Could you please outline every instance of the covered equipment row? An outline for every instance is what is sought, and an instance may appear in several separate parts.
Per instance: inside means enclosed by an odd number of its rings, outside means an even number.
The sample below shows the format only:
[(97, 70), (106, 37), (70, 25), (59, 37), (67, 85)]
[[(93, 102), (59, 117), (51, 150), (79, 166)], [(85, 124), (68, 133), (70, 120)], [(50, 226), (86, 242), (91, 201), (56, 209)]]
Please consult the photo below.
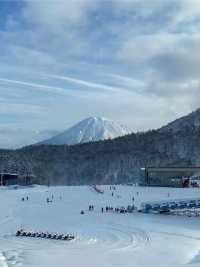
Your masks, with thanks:
[(184, 209), (200, 208), (200, 199), (184, 199), (180, 200), (162, 201), (150, 202), (146, 202), (141, 204), (141, 211), (148, 213), (149, 212), (161, 212), (159, 213), (166, 212), (170, 212), (171, 210)]

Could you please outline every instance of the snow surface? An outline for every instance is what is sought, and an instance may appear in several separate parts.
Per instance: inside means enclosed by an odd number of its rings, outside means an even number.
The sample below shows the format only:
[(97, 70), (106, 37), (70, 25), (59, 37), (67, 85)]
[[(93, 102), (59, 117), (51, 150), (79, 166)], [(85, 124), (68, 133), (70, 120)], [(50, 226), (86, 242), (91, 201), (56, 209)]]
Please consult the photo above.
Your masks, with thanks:
[[(38, 267), (114, 267), (118, 266), (145, 267), (155, 267), (200, 266), (200, 218), (192, 218), (179, 216), (159, 215), (136, 213), (131, 214), (101, 213), (101, 207), (108, 205), (115, 207), (131, 204), (133, 195), (138, 208), (143, 201), (169, 199), (168, 194), (170, 192), (170, 199), (198, 197), (200, 193), (199, 189), (146, 188), (131, 186), (117, 186), (113, 196), (109, 186), (102, 186), (103, 194), (99, 194), (89, 186), (75, 187), (54, 187), (34, 186), (36, 187), (14, 189), (14, 187), (0, 189), (0, 267), (7, 267), (13, 266)], [(22, 227), (27, 230), (72, 233), (76, 235), (75, 241), (61, 241), (21, 237), (15, 237), (16, 230)], [(46, 203), (46, 198), (53, 195), (53, 203)], [(88, 212), (88, 205), (94, 205), (94, 212)], [(22, 202), (20, 198), (28, 196), (30, 200)], [(81, 210), (85, 211), (84, 215), (79, 214)]]
[(65, 144), (71, 145), (73, 144), (84, 143), (92, 141), (96, 141), (108, 139), (111, 139), (131, 133), (131, 130), (124, 126), (107, 119), (103, 118), (95, 117), (90, 117), (80, 122), (69, 129), (60, 134), (56, 135), (56, 136), (42, 142), (39, 143), (42, 144), (52, 144), (56, 145)]

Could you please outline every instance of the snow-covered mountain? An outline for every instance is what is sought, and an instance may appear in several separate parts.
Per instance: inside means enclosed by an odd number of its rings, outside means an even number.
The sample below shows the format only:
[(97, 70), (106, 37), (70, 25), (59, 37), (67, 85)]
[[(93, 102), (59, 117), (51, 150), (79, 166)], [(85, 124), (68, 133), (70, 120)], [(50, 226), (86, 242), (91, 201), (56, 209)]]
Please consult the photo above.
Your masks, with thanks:
[(98, 117), (90, 117), (78, 123), (72, 127), (61, 133), (51, 138), (39, 143), (40, 144), (53, 144), (57, 145), (66, 144), (70, 145), (75, 144), (83, 143), (108, 139), (112, 139), (121, 136), (131, 133), (132, 131), (125, 126), (119, 124), (110, 120), (104, 118)]

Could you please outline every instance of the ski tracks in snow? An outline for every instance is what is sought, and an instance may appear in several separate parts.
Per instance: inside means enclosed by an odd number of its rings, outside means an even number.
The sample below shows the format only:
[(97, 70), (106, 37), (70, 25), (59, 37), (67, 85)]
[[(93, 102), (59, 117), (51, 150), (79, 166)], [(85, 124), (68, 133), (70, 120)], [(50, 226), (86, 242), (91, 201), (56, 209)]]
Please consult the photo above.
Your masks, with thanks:
[(146, 232), (140, 229), (136, 228), (128, 227), (127, 225), (123, 225), (115, 224), (111, 225), (103, 224), (105, 225), (98, 226), (93, 229), (88, 232), (88, 228), (84, 230), (83, 228), (81, 233), (77, 233), (79, 237), (69, 244), (68, 248), (75, 249), (80, 249), (89, 248), (93, 249), (110, 251), (121, 250), (119, 251), (128, 250), (133, 250), (138, 249), (150, 242), (150, 239)]

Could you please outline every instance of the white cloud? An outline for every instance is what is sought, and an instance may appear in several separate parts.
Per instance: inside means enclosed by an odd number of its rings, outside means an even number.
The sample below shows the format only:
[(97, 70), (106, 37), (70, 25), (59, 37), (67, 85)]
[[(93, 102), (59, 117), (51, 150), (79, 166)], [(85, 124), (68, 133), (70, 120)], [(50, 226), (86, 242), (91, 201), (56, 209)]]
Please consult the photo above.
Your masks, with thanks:
[(158, 57), (164, 54), (188, 54), (191, 56), (195, 48), (195, 53), (198, 46), (200, 39), (200, 34), (195, 34), (173, 33), (164, 32), (163, 33), (144, 35), (133, 37), (128, 40), (122, 45), (121, 49), (118, 54), (119, 58), (128, 62), (137, 63), (141, 63)]
[(115, 9), (120, 12), (135, 12), (135, 16), (140, 16), (147, 17), (152, 15), (156, 13), (160, 10), (161, 10), (166, 6), (167, 6), (170, 1), (171, 3), (171, 0), (166, 1), (154, 0), (112, 0), (112, 3)]
[(200, 1), (198, 0), (176, 0), (175, 3), (177, 3), (178, 7), (177, 12), (172, 21), (175, 25), (179, 23), (185, 23), (194, 21), (198, 18), (200, 18)]
[(185, 23), (190, 22), (195, 20), (195, 19), (200, 17), (200, 0), (166, 0), (168, 1), (162, 0), (116, 0), (118, 1), (112, 0), (114, 8), (115, 8), (119, 11), (128, 12), (134, 13), (136, 17), (146, 18), (151, 16), (156, 22), (156, 15), (160, 15), (164, 17), (162, 18), (168, 20), (169, 24), (172, 23), (173, 27), (180, 23)]
[(199, 74), (198, 70), (200, 67), (200, 56), (199, 52), (200, 34), (195, 33), (191, 34), (187, 33), (175, 33), (161, 32), (163, 33), (145, 35), (133, 37), (128, 40), (124, 42), (118, 54), (118, 59), (125, 64), (131, 64), (134, 66), (138, 66), (138, 68), (143, 68), (143, 74), (145, 79), (152, 77), (152, 79), (162, 80), (178, 80), (176, 81), (195, 79), (199, 78)]
[(60, 0), (36, 1), (32, 1), (26, 0), (26, 6), (24, 10), (24, 15), (26, 19), (35, 24), (53, 30), (66, 27), (70, 24), (83, 24), (87, 17), (87, 12), (94, 8), (96, 0)]

